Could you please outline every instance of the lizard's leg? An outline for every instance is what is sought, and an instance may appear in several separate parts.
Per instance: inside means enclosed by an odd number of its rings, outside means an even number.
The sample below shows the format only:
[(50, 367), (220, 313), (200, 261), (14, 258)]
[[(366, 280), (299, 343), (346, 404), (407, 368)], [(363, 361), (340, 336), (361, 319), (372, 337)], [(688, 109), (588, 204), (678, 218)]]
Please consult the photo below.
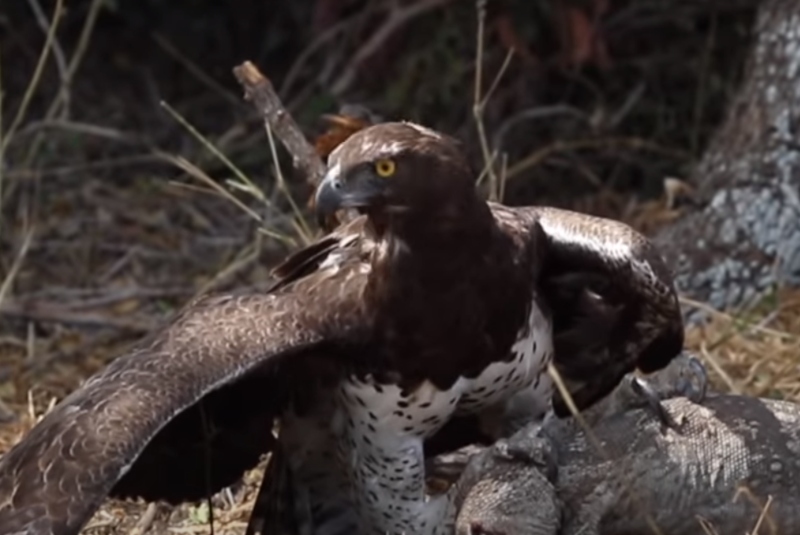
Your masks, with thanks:
[(552, 438), (543, 431), (543, 424), (532, 424), (527, 428), (519, 431), (510, 437), (496, 441), (490, 448), (495, 458), (513, 462), (520, 462), (526, 465), (534, 466), (551, 482), (556, 481), (558, 469), (557, 458)]
[(550, 461), (555, 464), (548, 438), (539, 436), (527, 430), (518, 433), (508, 439), (502, 439), (471, 458), (466, 469), (454, 488), (455, 500), (458, 506), (458, 512), (455, 529), (457, 535), (514, 535), (519, 534), (542, 535), (555, 535), (560, 532), (562, 517), (561, 503), (553, 483), (554, 477), (548, 477), (542, 462)]

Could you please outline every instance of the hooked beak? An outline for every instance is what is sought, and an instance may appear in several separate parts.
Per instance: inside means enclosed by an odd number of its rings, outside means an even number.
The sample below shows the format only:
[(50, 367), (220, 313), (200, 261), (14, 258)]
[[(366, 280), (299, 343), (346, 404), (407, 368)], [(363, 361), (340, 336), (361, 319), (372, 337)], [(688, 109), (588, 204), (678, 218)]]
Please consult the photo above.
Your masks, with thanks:
[(377, 199), (382, 196), (384, 187), (383, 183), (371, 176), (362, 174), (349, 177), (346, 181), (342, 179), (340, 168), (336, 165), (328, 170), (318, 187), (315, 195), (314, 206), (317, 219), (320, 225), (324, 227), (326, 222), (340, 209), (363, 209), (374, 205)]

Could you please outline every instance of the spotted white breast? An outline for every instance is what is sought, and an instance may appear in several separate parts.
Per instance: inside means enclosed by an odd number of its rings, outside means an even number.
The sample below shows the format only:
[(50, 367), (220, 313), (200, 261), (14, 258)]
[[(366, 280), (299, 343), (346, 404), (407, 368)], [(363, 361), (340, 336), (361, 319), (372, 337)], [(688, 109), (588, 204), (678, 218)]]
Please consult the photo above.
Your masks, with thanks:
[(477, 378), (460, 378), (451, 389), (442, 392), (427, 381), (410, 394), (395, 386), (376, 384), (368, 378), (364, 381), (350, 380), (341, 385), (339, 396), (340, 409), (334, 424), (339, 457), (350, 482), (351, 497), (359, 519), (360, 533), (377, 535), (412, 533), (423, 535), (451, 534), (454, 517), (448, 495), (432, 498), (426, 496), (423, 441), (437, 431), (455, 414), (475, 413), (493, 406), (502, 408), (520, 395), (540, 406), (542, 416), (549, 406), (552, 384), (546, 370), (553, 353), (550, 323), (534, 303), (525, 325), (511, 349), (513, 359), (489, 365)]

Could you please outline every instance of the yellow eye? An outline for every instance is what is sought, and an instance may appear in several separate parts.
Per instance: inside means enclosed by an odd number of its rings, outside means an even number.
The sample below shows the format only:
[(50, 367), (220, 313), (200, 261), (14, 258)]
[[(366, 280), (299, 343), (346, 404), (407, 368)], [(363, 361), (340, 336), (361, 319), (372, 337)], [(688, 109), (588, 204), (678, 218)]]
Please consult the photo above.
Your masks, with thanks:
[(379, 159), (375, 164), (375, 170), (378, 175), (385, 178), (393, 175), (396, 169), (396, 165), (394, 161), (390, 159)]

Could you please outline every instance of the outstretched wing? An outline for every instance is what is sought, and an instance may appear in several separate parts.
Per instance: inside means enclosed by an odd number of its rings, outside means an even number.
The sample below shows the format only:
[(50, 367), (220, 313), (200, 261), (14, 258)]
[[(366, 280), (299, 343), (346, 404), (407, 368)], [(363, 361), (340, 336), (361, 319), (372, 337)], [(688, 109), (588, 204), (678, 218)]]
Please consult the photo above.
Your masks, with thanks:
[[(638, 369), (645, 373), (651, 373), (664, 367), (682, 351), (684, 340), (683, 320), (672, 276), (655, 246), (643, 235), (621, 222), (548, 207), (525, 207), (513, 209), (522, 217), (540, 227), (545, 244), (540, 286), (543, 296), (553, 315), (554, 343), (554, 365), (567, 382), (571, 394), (579, 409), (586, 408), (609, 393), (628, 372)], [(554, 409), (558, 416), (570, 414), (560, 394), (554, 395)]]
[(323, 265), (267, 294), (209, 296), (188, 305), (168, 326), (137, 344), (131, 351), (115, 360), (52, 409), (16, 446), (0, 459), (0, 532), (6, 533), (67, 535), (77, 533), (108, 494), (174, 501), (197, 499), (232, 483), (272, 445), (272, 422), (294, 386), (311, 384), (322, 374), (341, 369), (335, 345), (365, 326), (358, 297), (364, 283), (358, 255), (345, 247)]

